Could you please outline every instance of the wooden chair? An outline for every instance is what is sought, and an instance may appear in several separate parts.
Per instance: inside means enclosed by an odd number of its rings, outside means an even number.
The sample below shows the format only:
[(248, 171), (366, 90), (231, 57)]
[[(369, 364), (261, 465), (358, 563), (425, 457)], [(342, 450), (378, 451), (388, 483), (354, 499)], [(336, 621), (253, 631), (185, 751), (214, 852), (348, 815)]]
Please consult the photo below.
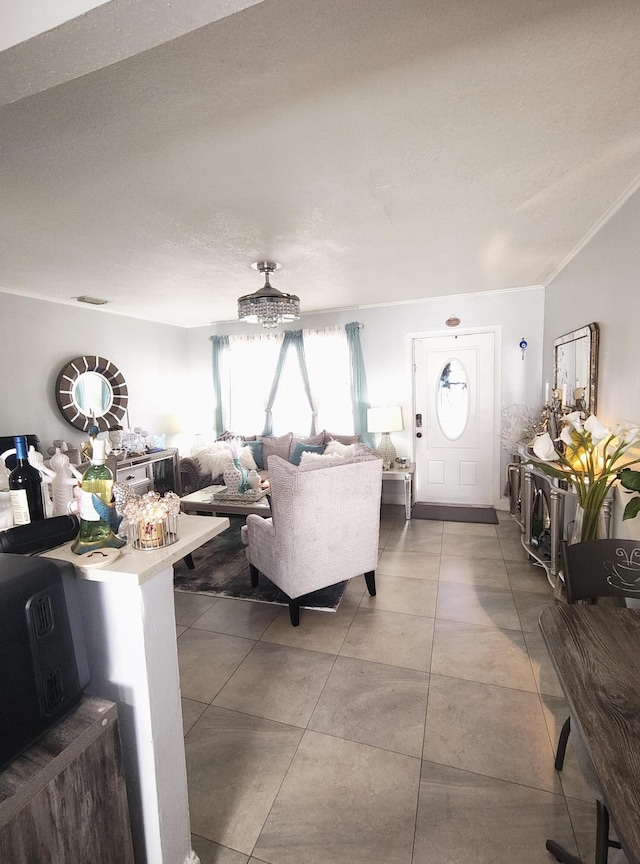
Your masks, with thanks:
[[(566, 595), (568, 603), (587, 602), (594, 603), (600, 598), (607, 597), (618, 598), (623, 604), (623, 598), (630, 597), (640, 598), (640, 542), (620, 539), (605, 539), (572, 544), (563, 541), (561, 548)], [(596, 797), (597, 817), (595, 864), (607, 864), (609, 848), (620, 849), (620, 844), (609, 839), (609, 817), (605, 804), (601, 801), (596, 775), (582, 741), (576, 736), (576, 748), (581, 768)], [(568, 738), (571, 730), (571, 720), (568, 716), (561, 730), (555, 757), (555, 768), (562, 771)], [(579, 860), (553, 840), (547, 840), (546, 847), (557, 859), (565, 864), (580, 864)], [(621, 851), (616, 857), (616, 864), (622, 864), (628, 860)]]

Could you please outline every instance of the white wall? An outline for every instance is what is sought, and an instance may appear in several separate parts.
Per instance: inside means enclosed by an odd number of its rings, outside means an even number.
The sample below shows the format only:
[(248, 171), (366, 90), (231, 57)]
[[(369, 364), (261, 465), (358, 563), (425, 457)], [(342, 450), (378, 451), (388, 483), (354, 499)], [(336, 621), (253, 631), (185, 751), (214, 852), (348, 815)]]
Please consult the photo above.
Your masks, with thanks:
[[(636, 192), (546, 289), (545, 316), (544, 376), (553, 381), (553, 342), (559, 336), (592, 322), (598, 323), (600, 330), (597, 412), (600, 419), (607, 424), (622, 423), (627, 420), (640, 421), (640, 374), (634, 369), (639, 353), (638, 325), (640, 309), (639, 297), (640, 261), (640, 192)], [(619, 495), (616, 502), (615, 536), (640, 538), (640, 518), (622, 524)]]
[[(502, 381), (501, 404), (524, 403), (536, 411), (542, 407), (542, 371), (544, 288), (532, 288), (511, 291), (461, 295), (396, 305), (303, 316), (293, 328), (317, 328), (356, 321), (365, 324), (361, 337), (371, 405), (401, 404), (406, 430), (393, 434), (393, 440), (400, 455), (412, 455), (412, 400), (411, 333), (446, 330), (445, 321), (452, 313), (461, 319), (461, 329), (498, 325), (502, 335)], [(189, 353), (191, 374), (205, 393), (211, 386), (210, 336), (214, 333), (227, 334), (257, 331), (248, 325), (232, 322), (214, 327), (195, 328), (189, 331)], [(199, 431), (211, 430), (212, 416), (203, 405)], [(529, 345), (523, 361), (518, 342), (524, 337)], [(504, 453), (502, 469), (503, 476), (507, 458)], [(304, 303), (304, 293), (301, 288), (300, 293)]]
[(87, 353), (102, 356), (117, 364), (127, 381), (129, 392), (129, 415), (131, 426), (140, 426), (153, 434), (167, 433), (167, 446), (177, 441), (178, 424), (188, 402), (187, 333), (184, 329), (115, 315), (96, 309), (69, 306), (0, 293), (0, 435), (37, 434), (45, 450), (56, 437), (77, 444), (87, 436), (67, 423), (58, 410), (55, 399), (55, 383), (60, 370), (71, 358)]

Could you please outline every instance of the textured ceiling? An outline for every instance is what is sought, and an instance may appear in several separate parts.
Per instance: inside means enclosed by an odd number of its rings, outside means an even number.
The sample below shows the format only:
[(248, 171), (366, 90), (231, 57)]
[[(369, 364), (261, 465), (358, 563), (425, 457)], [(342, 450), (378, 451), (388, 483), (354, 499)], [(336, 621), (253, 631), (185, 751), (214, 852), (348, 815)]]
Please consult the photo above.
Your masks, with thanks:
[[(171, 25), (160, 25), (150, 47), (148, 32), (137, 43), (133, 25), (153, 3), (140, 3), (119, 44), (119, 16), (136, 4), (111, 2), (47, 34), (0, 53), (0, 68), (16, 72), (0, 112), (0, 290), (68, 302), (80, 294), (106, 298), (111, 311), (187, 326), (236, 319), (236, 298), (262, 285), (250, 262), (267, 257), (283, 263), (272, 284), (301, 296), (303, 312), (546, 283), (579, 244), (635, 185), (640, 174), (640, 3), (630, 0), (265, 0), (221, 19), (220, 14), (250, 4), (216, 4), (218, 20), (205, 26), (187, 15), (191, 3), (175, 1)], [(100, 66), (84, 40), (108, 42)]]

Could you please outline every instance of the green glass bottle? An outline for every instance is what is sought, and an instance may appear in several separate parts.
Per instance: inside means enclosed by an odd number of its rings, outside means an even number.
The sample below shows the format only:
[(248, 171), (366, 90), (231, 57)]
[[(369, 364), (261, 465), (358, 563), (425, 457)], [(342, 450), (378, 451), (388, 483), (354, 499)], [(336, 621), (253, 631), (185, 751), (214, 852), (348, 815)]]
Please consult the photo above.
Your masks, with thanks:
[[(113, 474), (105, 464), (105, 440), (96, 438), (92, 442), (91, 464), (84, 473), (81, 483), (80, 520), (80, 531), (72, 545), (72, 551), (77, 554), (83, 554), (104, 547), (113, 547), (118, 548), (124, 545), (125, 541), (114, 534), (112, 527), (105, 515), (113, 511), (112, 498)], [(94, 493), (106, 507), (99, 507), (100, 513), (96, 508), (99, 503), (94, 501)]]

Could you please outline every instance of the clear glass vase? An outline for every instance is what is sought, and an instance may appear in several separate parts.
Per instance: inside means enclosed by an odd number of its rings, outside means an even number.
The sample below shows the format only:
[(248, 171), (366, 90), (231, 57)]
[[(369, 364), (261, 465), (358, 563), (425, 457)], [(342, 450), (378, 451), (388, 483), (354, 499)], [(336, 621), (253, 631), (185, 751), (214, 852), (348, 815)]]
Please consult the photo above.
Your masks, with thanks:
[(575, 516), (569, 542), (571, 544), (599, 539), (605, 536), (603, 522), (603, 514), (601, 508), (597, 508), (597, 510), (586, 510), (579, 504), (577, 504)]

